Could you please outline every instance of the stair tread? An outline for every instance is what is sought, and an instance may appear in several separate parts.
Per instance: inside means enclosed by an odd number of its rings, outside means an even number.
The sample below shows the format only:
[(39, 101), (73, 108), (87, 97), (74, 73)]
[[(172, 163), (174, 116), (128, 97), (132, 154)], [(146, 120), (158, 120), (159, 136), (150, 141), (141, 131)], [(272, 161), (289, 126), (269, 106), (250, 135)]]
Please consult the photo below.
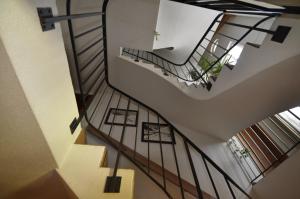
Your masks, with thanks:
[(108, 168), (100, 167), (105, 158), (106, 150), (104, 146), (82, 145), (78, 145), (73, 145), (62, 164), (57, 170), (58, 172), (70, 187), (76, 195), (80, 198), (100, 198), (129, 199), (133, 199), (134, 181), (134, 171), (129, 169), (118, 169), (117, 175), (122, 177), (123, 186), (121, 186), (121, 191), (117, 194), (105, 193), (103, 192), (107, 176), (110, 176), (112, 169)]

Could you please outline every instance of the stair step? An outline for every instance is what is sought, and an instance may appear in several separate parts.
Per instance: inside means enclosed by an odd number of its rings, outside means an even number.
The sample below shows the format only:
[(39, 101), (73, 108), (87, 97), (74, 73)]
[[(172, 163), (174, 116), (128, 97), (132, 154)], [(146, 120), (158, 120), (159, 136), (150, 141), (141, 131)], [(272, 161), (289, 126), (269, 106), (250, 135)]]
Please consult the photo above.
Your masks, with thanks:
[[(123, 145), (121, 150), (129, 157), (135, 157), (134, 160), (136, 163), (143, 167), (147, 167), (148, 163), (148, 161), (147, 157), (146, 157), (141, 154), (136, 152), (130, 148), (126, 146)], [(102, 138), (108, 139), (108, 140), (116, 145), (119, 145), (119, 142), (115, 139), (111, 137), (110, 137), (105, 133), (101, 131), (97, 131), (97, 130), (91, 127), (87, 127), (87, 131), (91, 133), (100, 139), (104, 139)], [(197, 191), (195, 186), (187, 181), (183, 179), (182, 180), (182, 184), (184, 191), (194, 196), (197, 196)], [(166, 179), (171, 183), (179, 187), (179, 183), (177, 175), (166, 169), (164, 169)], [(155, 162), (151, 160), (149, 162), (149, 168), (151, 172), (153, 172), (158, 175), (161, 176), (163, 175), (162, 168), (160, 165)], [(205, 199), (210, 199), (214, 198), (209, 194), (203, 191), (203, 195)]]
[(106, 150), (104, 146), (81, 145), (74, 144), (68, 153), (62, 165), (57, 170), (62, 177), (68, 185), (74, 192), (78, 198), (88, 198), (92, 199), (105, 198), (109, 196), (109, 198), (120, 199), (133, 199), (134, 191), (134, 171), (129, 169), (118, 169), (117, 176), (122, 176), (122, 184), (120, 192), (111, 196), (111, 193), (104, 193), (104, 189), (106, 181), (107, 176), (111, 176), (112, 168), (105, 168), (101, 167), (106, 157)]

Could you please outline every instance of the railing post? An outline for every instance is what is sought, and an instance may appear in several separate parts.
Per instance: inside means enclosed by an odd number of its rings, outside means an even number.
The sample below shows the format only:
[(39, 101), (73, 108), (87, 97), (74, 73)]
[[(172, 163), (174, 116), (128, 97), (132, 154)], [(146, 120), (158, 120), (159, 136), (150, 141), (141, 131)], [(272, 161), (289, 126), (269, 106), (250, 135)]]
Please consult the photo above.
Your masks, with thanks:
[(189, 162), (192, 172), (196, 187), (197, 193), (198, 193), (198, 197), (199, 199), (203, 199), (203, 197), (202, 193), (198, 179), (196, 170), (195, 169), (194, 165), (190, 152), (188, 144), (185, 138), (184, 140), (184, 144), (188, 157)]
[[(126, 128), (127, 121), (129, 108), (130, 106), (131, 99), (130, 98), (128, 99), (127, 108), (125, 114), (122, 130), (120, 141), (118, 147), (118, 151), (115, 165), (114, 169), (113, 174), (112, 176), (108, 176), (107, 178), (104, 192), (107, 193), (119, 193), (120, 191), (121, 181), (121, 177), (119, 176), (117, 176), (117, 171), (119, 166), (119, 162), (123, 145), (124, 136)], [(114, 125), (113, 122), (112, 125)]]
[(227, 176), (224, 176), (226, 183), (233, 198), (233, 199), (237, 199), (236, 198), (235, 194), (231, 186), (226, 177)]
[(203, 156), (202, 154), (201, 156), (202, 158), (206, 169), (207, 171), (211, 182), (217, 198), (217, 199), (221, 198), (219, 196), (219, 194), (216, 187), (212, 177), (206, 161), (204, 157)]
[(139, 62), (139, 49), (136, 56), (136, 59), (134, 60), (135, 62)]
[[(174, 145), (176, 144), (174, 143), (172, 143), (172, 148), (175, 161), (176, 166), (177, 174), (178, 179), (181, 192), (181, 195), (182, 199), (185, 199), (184, 191), (183, 187), (182, 182), (180, 171), (177, 157), (176, 150)], [(172, 136), (174, 140), (175, 143), (175, 138), (174, 131), (175, 131), (173, 127), (172, 126), (170, 127)]]

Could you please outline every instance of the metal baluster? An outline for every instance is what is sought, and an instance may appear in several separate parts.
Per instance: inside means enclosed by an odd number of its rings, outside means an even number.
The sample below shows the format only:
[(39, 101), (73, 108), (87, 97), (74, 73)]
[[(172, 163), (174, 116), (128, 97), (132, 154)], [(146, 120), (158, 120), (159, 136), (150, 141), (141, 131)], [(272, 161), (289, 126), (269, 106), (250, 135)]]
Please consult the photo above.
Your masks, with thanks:
[(81, 68), (80, 67), (80, 72), (84, 71), (99, 55), (103, 53), (101, 52), (105, 51), (103, 49), (100, 51), (95, 55)]
[(183, 188), (181, 176), (179, 167), (176, 153), (175, 145), (174, 141), (175, 141), (174, 131), (175, 130), (171, 127), (170, 127), (172, 135), (172, 136), (174, 139), (173, 141), (172, 139), (172, 148), (175, 161), (176, 166), (177, 174), (178, 179), (181, 192), (181, 195), (182, 199), (185, 199), (184, 190)]
[(137, 103), (137, 110), (138, 112), (136, 120), (137, 120), (137, 124), (135, 134), (135, 139), (134, 148), (134, 152), (133, 159), (135, 159), (136, 155), (137, 138), (138, 128), (139, 121), (138, 123), (139, 119), (139, 103)]
[(300, 120), (299, 116), (297, 116), (294, 112), (289, 109), (288, 112), (293, 115), (293, 116), (299, 120)]
[[(240, 158), (236, 153), (236, 149), (235, 151), (233, 147), (232, 149), (232, 145), (234, 145), (237, 149), (237, 146), (234, 140), (231, 137), (231, 143), (228, 143), (229, 147), (229, 148), (237, 162), (242, 169), (242, 171), (245, 175), (249, 181), (249, 183), (252, 179), (247, 169), (248, 168), (244, 166), (244, 165), (240, 159)], [(243, 155), (240, 153), (242, 157), (246, 163), (248, 167), (251, 171), (254, 176), (255, 176), (255, 174), (252, 169), (249, 165), (249, 164)]]
[(133, 61), (138, 62), (139, 62), (139, 49), (137, 52), (136, 59)]
[[(119, 96), (119, 98), (115, 112), (116, 110), (116, 113), (114, 114), (113, 115), (112, 124), (110, 125), (110, 129), (108, 135), (109, 136), (110, 136), (112, 128), (114, 124), (115, 118), (115, 114), (116, 115), (119, 109), (120, 99), (121, 101), (122, 95), (121, 93)], [(111, 116), (109, 115), (109, 113), (107, 117)]]
[(102, 93), (102, 94), (99, 99), (99, 100), (96, 105), (96, 106), (93, 111), (90, 117), (90, 119), (91, 121), (93, 117), (98, 107), (98, 106), (100, 103), (108, 87), (107, 84), (103, 92)]
[(184, 143), (186, 151), (188, 156), (189, 162), (192, 172), (196, 187), (197, 193), (198, 193), (198, 197), (199, 199), (203, 199), (202, 191), (201, 190), (197, 175), (194, 165), (190, 152), (188, 144), (186, 140), (187, 139), (184, 139)]
[(281, 138), (276, 134), (278, 133), (275, 133), (273, 129), (263, 120), (264, 121), (261, 121), (264, 125), (265, 126), (269, 129), (269, 133), (270, 132), (284, 145), (287, 149), (289, 148), (288, 144), (283, 141), (282, 138)]
[(94, 28), (92, 28), (79, 34), (73, 37), (76, 39), (77, 39), (85, 35), (94, 31), (103, 27), (101, 24), (100, 26), (98, 26)]
[(161, 160), (162, 166), (163, 182), (164, 188), (167, 189), (166, 184), (165, 170), (164, 165), (163, 153), (162, 144), (161, 134), (160, 127), (160, 121), (159, 116), (157, 116), (158, 126), (159, 139), (160, 147)]
[[(95, 74), (96, 74), (96, 72), (100, 67), (103, 63), (104, 62), (104, 58), (94, 69), (94, 70), (91, 71), (87, 77), (82, 83), (82, 85), (85, 85), (91, 77)], [(102, 74), (104, 72), (104, 68), (101, 69), (103, 70), (99, 73)]]
[(102, 38), (101, 38), (97, 40), (85, 48), (76, 55), (79, 56), (80, 56), (86, 52), (97, 44), (104, 39)]
[[(119, 162), (121, 154), (121, 149), (122, 151), (124, 137), (126, 128), (128, 113), (129, 108), (131, 99), (129, 98), (128, 97), (128, 102), (126, 110), (125, 115), (124, 121), (122, 127), (122, 131), (121, 136), (118, 147), (118, 151), (114, 169), (113, 174), (113, 175), (108, 177), (106, 183), (105, 192), (112, 193), (118, 193), (120, 190), (120, 183), (121, 177), (117, 176), (117, 171), (119, 166)], [(120, 95), (121, 97), (121, 94)]]
[[(243, 154), (240, 153), (242, 157), (246, 163), (247, 165), (250, 169), (253, 175), (255, 176), (255, 173), (252, 168), (249, 164), (247, 160), (246, 159)], [(256, 168), (260, 173), (262, 172), (255, 161), (254, 160), (252, 156), (251, 155), (250, 153), (249, 156), (251, 159), (251, 160), (254, 164)], [(235, 136), (237, 139), (237, 143), (238, 141), (243, 148), (243, 149), (247, 149), (246, 148), (242, 142), (241, 143), (240, 138)], [(236, 145), (235, 142), (234, 144)]]
[(201, 156), (202, 158), (206, 169), (207, 171), (211, 182), (217, 198), (217, 199), (221, 198), (219, 196), (219, 194), (216, 187), (210, 172), (209, 168), (205, 159), (201, 154)]
[(105, 109), (104, 115), (103, 115), (100, 123), (98, 127), (98, 130), (100, 130), (102, 124), (107, 113), (108, 107), (110, 107), (110, 104), (113, 96), (115, 92), (114, 88), (110, 97), (107, 105)]
[(256, 153), (249, 144), (244, 137), (242, 133), (238, 133), (241, 137), (248, 147), (250, 150), (251, 148), (251, 150), (256, 158), (259, 162), (260, 164), (263, 168), (264, 170), (265, 168), (264, 163), (263, 165), (260, 159)]
[(236, 197), (233, 190), (232, 189), (232, 188), (226, 177), (224, 176), (226, 183), (228, 187), (233, 198), (236, 199)]
[(292, 136), (291, 138), (291, 135), (287, 132), (276, 122), (275, 121), (275, 120), (270, 117), (268, 119), (274, 124), (286, 135), (287, 135), (288, 138), (294, 143), (298, 142), (297, 141), (296, 142)]
[(149, 111), (147, 108), (147, 120), (148, 124), (147, 122), (148, 127), (147, 129), (148, 135), (147, 150), (147, 165), (149, 175), (150, 173), (150, 141), (149, 126)]
[(86, 98), (92, 90), (93, 89), (96, 84), (97, 86), (96, 82), (97, 84), (97, 81), (101, 80), (100, 82), (100, 86), (104, 81), (104, 77), (102, 80), (100, 78), (103, 74), (103, 72), (101, 73), (97, 76), (97, 79), (96, 77), (94, 81), (91, 85), (90, 88), (89, 88), (84, 96), (85, 100)]

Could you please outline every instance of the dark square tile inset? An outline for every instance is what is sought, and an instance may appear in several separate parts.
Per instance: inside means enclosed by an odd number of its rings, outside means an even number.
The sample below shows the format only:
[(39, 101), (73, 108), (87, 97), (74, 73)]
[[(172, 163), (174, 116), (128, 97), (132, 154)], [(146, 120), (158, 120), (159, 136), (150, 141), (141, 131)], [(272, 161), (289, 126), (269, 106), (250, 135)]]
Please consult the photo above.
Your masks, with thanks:
[(160, 143), (167, 144), (176, 144), (174, 135), (172, 130), (168, 124), (163, 124), (153, 123), (143, 122), (142, 125), (142, 142)]
[[(105, 124), (114, 125), (124, 125), (124, 122), (127, 109), (122, 109), (110, 108), (110, 109), (107, 115), (105, 122)], [(134, 110), (128, 110), (127, 119), (125, 126), (137, 127), (138, 117), (138, 111)]]

